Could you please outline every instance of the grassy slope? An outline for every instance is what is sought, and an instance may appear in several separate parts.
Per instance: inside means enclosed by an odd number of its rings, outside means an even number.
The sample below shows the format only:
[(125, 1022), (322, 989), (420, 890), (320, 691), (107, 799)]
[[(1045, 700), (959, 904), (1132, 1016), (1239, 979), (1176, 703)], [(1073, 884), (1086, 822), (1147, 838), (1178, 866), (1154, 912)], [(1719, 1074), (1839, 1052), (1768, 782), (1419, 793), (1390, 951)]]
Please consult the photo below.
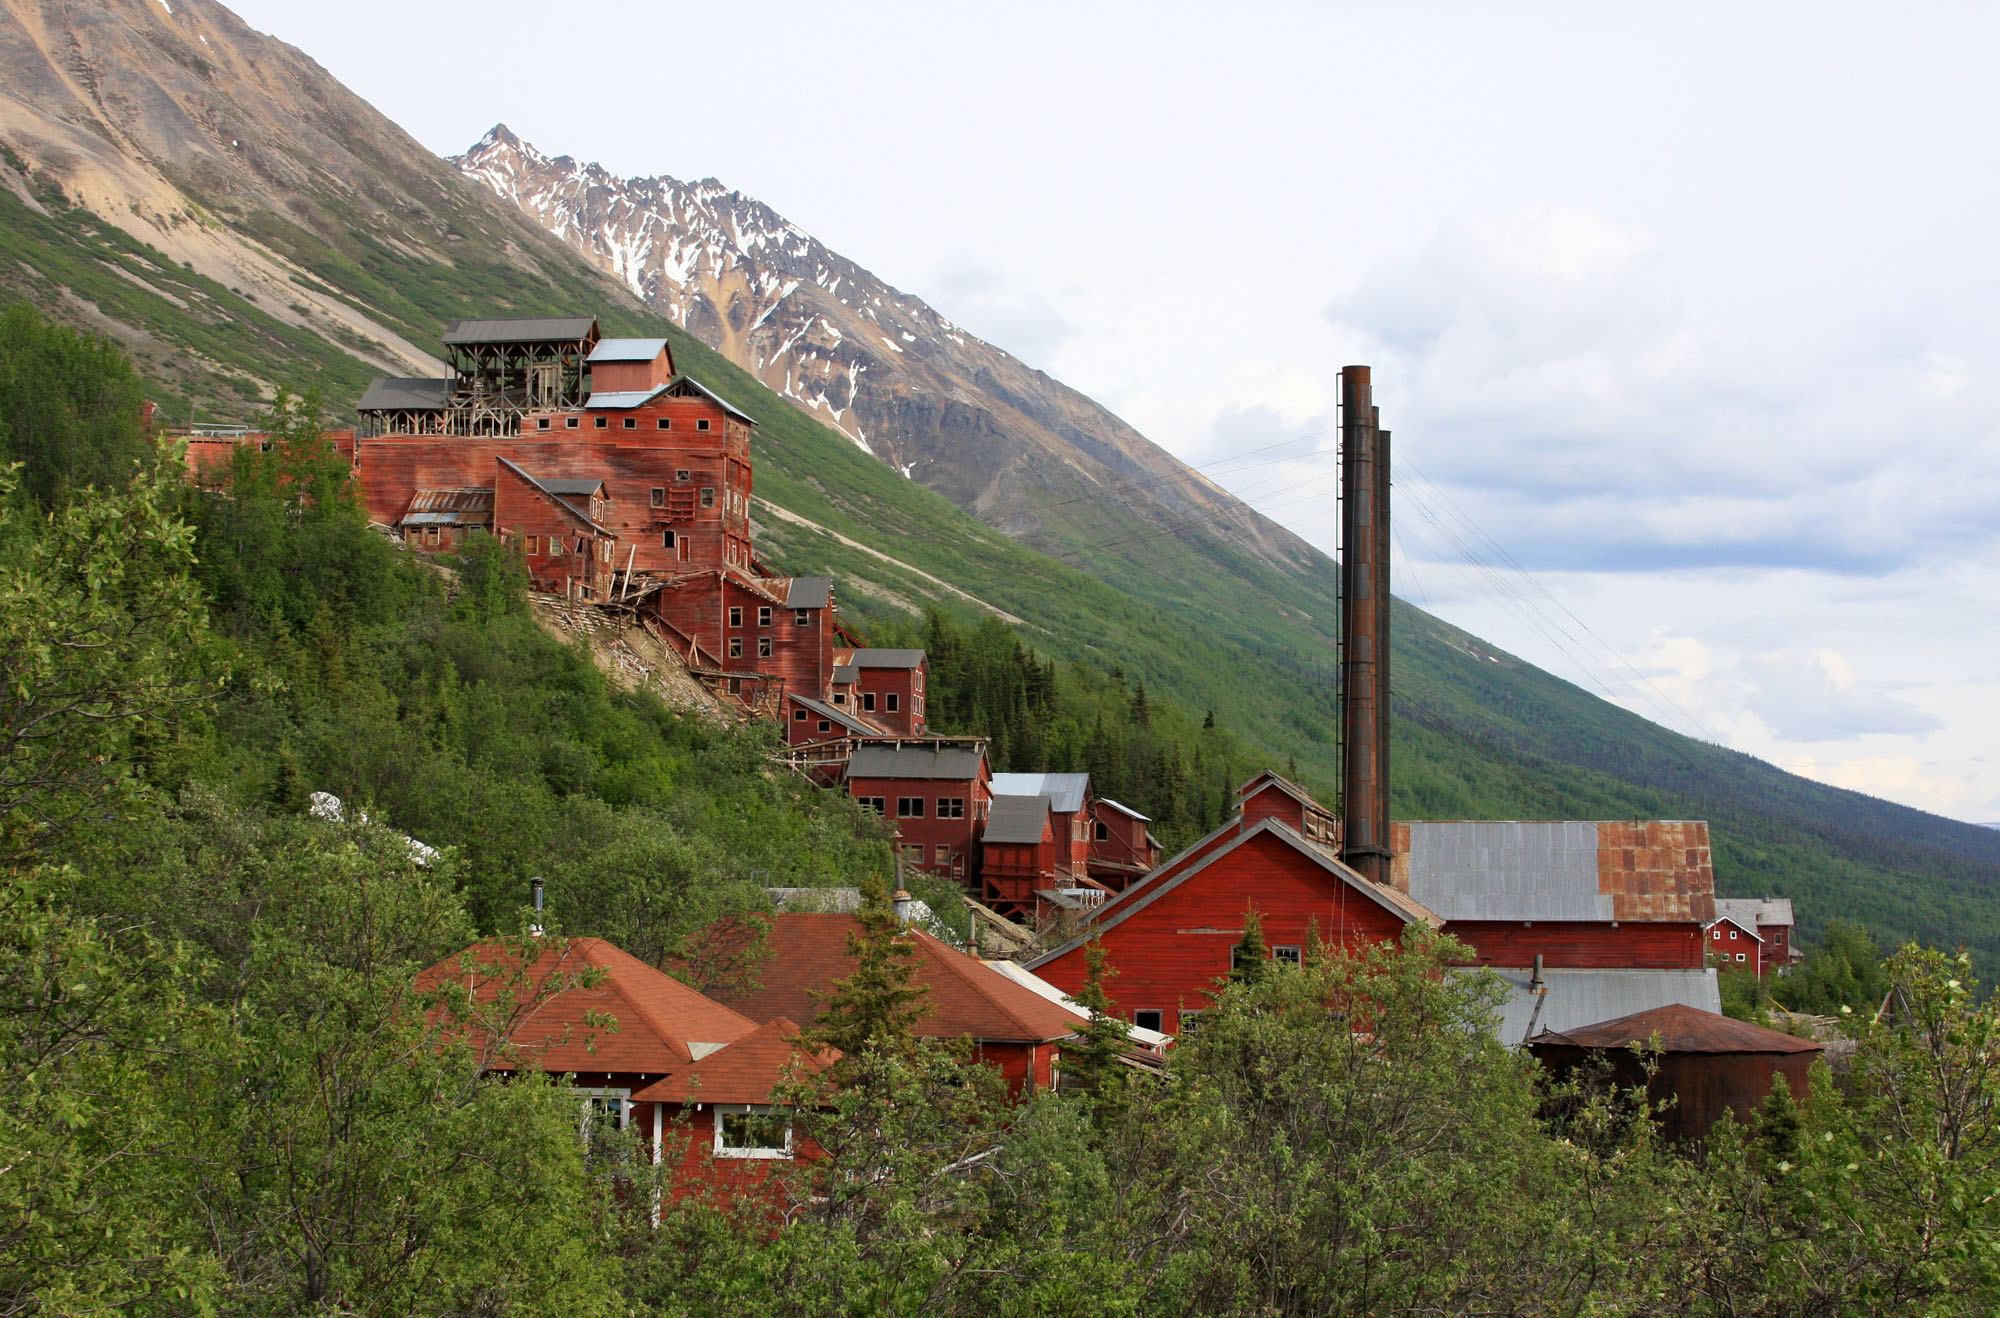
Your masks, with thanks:
[[(337, 242), (267, 213), (234, 221), (418, 344), (433, 347), (446, 319), (469, 312), (526, 314), (597, 309), (606, 333), (668, 332), (681, 366), (759, 418), (757, 492), (781, 507), (950, 582), (1025, 621), (1028, 640), (1055, 656), (1123, 667), (1157, 693), (1195, 710), (1209, 709), (1278, 761), (1294, 755), (1305, 777), (1323, 784), (1335, 778), (1331, 630), (1336, 613), (1331, 581), (1277, 572), (1195, 527), (1127, 554), (1086, 556), (1092, 575), (1005, 538), (808, 419), (687, 334), (652, 319), (629, 296), (560, 248), (527, 265), (470, 241), (447, 264), (412, 260), (360, 232)], [(1716, 822), (1719, 880), (1726, 891), (1793, 894), (1809, 926), (1833, 915), (1856, 915), (1888, 932), (1967, 942), (1989, 960), (2000, 958), (2000, 922), (1990, 901), (2000, 869), (2000, 836), (1792, 778), (1746, 757), (1682, 739), (1508, 657), (1480, 658), (1446, 625), (1405, 606), (1398, 612), (1396, 809), (1417, 817), (1705, 817)], [(321, 385), (331, 408), (344, 411), (371, 372), (331, 344), (295, 329), (79, 210), (40, 216), (0, 193), (0, 287), (88, 323), (80, 302), (129, 329), (170, 417), (186, 416), (189, 397), (220, 419), (248, 419), (264, 381)], [(861, 618), (938, 593), (919, 577), (808, 529), (777, 523), (764, 528), (766, 554), (791, 570), (837, 573), (848, 610)], [(1077, 504), (1037, 533), (1054, 545), (1096, 545), (1128, 530)]]

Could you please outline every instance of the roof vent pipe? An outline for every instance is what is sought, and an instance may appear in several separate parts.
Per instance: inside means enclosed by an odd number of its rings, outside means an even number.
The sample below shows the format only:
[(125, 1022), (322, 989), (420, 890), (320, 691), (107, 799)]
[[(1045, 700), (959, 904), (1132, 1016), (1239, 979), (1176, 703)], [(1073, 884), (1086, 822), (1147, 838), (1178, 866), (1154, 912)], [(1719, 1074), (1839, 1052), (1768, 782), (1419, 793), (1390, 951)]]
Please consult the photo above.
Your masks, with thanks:
[(899, 887), (894, 894), (893, 901), (894, 912), (899, 924), (907, 925), (912, 920), (912, 898), (907, 890)]
[(530, 927), (531, 935), (539, 937), (544, 933), (541, 918), (544, 905), (544, 879), (540, 876), (532, 876), (530, 882), (532, 902), (535, 918)]
[(1533, 959), (1533, 969), (1528, 988), (1536, 1000), (1523, 1039), (1524, 1044), (1532, 1037), (1547, 996), (1547, 986), (1543, 975), (1544, 955), (1538, 952)]

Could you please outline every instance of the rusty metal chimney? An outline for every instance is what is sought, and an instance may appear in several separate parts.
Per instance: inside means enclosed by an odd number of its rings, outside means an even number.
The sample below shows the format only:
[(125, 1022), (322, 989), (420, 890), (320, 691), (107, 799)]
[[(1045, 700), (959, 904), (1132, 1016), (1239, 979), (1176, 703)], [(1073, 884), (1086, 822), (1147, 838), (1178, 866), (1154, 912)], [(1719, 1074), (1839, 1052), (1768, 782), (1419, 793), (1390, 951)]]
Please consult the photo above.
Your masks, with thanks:
[(1389, 433), (1378, 428), (1379, 414), (1372, 402), (1371, 371), (1368, 366), (1343, 367), (1341, 610), (1343, 751), (1341, 859), (1359, 873), (1378, 884), (1390, 882), (1392, 858), (1389, 807), (1389, 628), (1390, 622)]

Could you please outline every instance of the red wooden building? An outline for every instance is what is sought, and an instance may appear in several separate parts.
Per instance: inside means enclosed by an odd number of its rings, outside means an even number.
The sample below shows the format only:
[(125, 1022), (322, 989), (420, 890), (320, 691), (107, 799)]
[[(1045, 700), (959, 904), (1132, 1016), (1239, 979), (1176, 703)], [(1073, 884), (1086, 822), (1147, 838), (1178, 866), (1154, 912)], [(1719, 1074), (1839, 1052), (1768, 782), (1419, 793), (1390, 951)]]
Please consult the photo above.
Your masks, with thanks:
[(904, 742), (862, 742), (853, 749), (847, 764), (847, 791), (852, 797), (892, 822), (905, 862), (913, 867), (968, 883), (976, 880), (977, 841), (988, 814), (993, 791), (982, 739), (958, 741)]
[(925, 687), (928, 671), (925, 653), (922, 649), (882, 649), (861, 648), (835, 652), (832, 702), (853, 712), (893, 736), (921, 736), (925, 729)]
[(1721, 967), (1748, 968), (1760, 978), (1789, 968), (1798, 957), (1792, 942), (1793, 908), (1789, 898), (1716, 899), (1714, 920), (1707, 928), (1706, 952), (1710, 962)]
[(1027, 964), (1036, 974), (1070, 994), (1080, 992), (1085, 979), (1085, 944), (1101, 939), (1108, 963), (1119, 972), (1104, 985), (1118, 1013), (1138, 1026), (1178, 1035), (1210, 1004), (1214, 983), (1228, 975), (1242, 937), (1244, 911), (1255, 904), (1272, 957), (1297, 962), (1314, 928), (1329, 946), (1359, 947), (1362, 943), (1395, 941), (1412, 922), (1438, 927), (1443, 921), (1403, 893), (1366, 880), (1281, 821), (1268, 819), (1248, 824), (1233, 820), (1097, 909), (1084, 933)]
[(1109, 798), (1094, 798), (1090, 813), (1090, 835), (1087, 854), (1088, 877), (1116, 892), (1159, 865), (1161, 845), (1149, 830), (1150, 818)]
[(1005, 773), (993, 775), (994, 793), (1021, 796), (1046, 795), (1050, 801), (1051, 821), (1055, 836), (1055, 872), (1068, 886), (1087, 879), (1093, 804), (1090, 775), (1086, 773)]
[[(1058, 1080), (1061, 1042), (1075, 1034), (1075, 1015), (928, 934), (912, 927), (904, 932), (916, 951), (911, 982), (924, 988), (928, 1010), (916, 1027), (922, 1037), (971, 1040), (976, 1060), (999, 1070), (1016, 1096), (1023, 1096), (1052, 1087)], [(768, 955), (742, 990), (717, 992), (715, 997), (747, 1016), (814, 1020), (821, 999), (855, 970), (856, 962), (849, 950), (849, 936), (860, 928), (856, 917), (848, 914), (776, 913), (766, 935)]]
[[(422, 549), (452, 549), (476, 529), (497, 535), (524, 552), (536, 589), (588, 600), (632, 605), (710, 686), (779, 715), (778, 692), (825, 700), (832, 692), (835, 647), (855, 644), (838, 619), (829, 578), (778, 578), (756, 560), (751, 536), (751, 418), (691, 378), (677, 373), (665, 339), (600, 339), (594, 317), (454, 320), (443, 337), (452, 374), (440, 379), (377, 379), (357, 405), (363, 423), (352, 453), (371, 518)], [(897, 688), (898, 713), (922, 726), (921, 656), (916, 677)]]
[[(980, 841), (979, 876), (983, 903), (1008, 918), (1035, 917), (1038, 892), (1055, 887), (1058, 881), (1058, 839), (1048, 795), (1005, 795), (996, 791)], [(995, 775), (995, 783), (1018, 775)]]

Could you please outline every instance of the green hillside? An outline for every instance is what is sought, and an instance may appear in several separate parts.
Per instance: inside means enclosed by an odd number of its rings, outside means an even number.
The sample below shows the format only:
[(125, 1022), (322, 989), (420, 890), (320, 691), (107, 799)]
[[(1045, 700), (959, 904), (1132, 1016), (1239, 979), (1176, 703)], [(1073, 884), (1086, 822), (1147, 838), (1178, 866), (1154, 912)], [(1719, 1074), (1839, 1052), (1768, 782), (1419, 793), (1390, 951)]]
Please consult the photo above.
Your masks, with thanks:
[[(1329, 795), (1335, 777), (1334, 575), (1285, 573), (1185, 529), (1122, 553), (1083, 556), (1084, 570), (1011, 541), (809, 419), (687, 334), (650, 316), (623, 290), (552, 241), (529, 262), (462, 240), (448, 264), (405, 255), (360, 233), (344, 244), (273, 216), (238, 216), (236, 221), (339, 295), (431, 350), (451, 315), (596, 310), (607, 334), (667, 333), (681, 366), (757, 417), (757, 494), (811, 526), (760, 513), (761, 552), (785, 569), (837, 574), (844, 609), (862, 625), (906, 617), (929, 602), (968, 616), (980, 610), (925, 574), (1017, 619), (1023, 640), (1049, 656), (1127, 672), (1157, 696), (1216, 718), (1277, 765), (1293, 757), (1302, 776)], [(1836, 915), (1862, 919), (1887, 934), (1969, 945), (1989, 966), (2000, 962), (2000, 835), (1794, 778), (1749, 758), (1670, 733), (1399, 604), (1396, 655), (1395, 809), (1412, 817), (1697, 817), (1714, 821), (1722, 890), (1796, 896), (1808, 933)], [(348, 410), (372, 369), (229, 290), (195, 275), (43, 188), (44, 214), (0, 189), (0, 290), (84, 326), (113, 333), (142, 363), (168, 416), (248, 421), (270, 385), (321, 386), (335, 422)], [(1078, 545), (1101, 544), (1113, 533), (1087, 524), (1103, 503), (1043, 532)]]

